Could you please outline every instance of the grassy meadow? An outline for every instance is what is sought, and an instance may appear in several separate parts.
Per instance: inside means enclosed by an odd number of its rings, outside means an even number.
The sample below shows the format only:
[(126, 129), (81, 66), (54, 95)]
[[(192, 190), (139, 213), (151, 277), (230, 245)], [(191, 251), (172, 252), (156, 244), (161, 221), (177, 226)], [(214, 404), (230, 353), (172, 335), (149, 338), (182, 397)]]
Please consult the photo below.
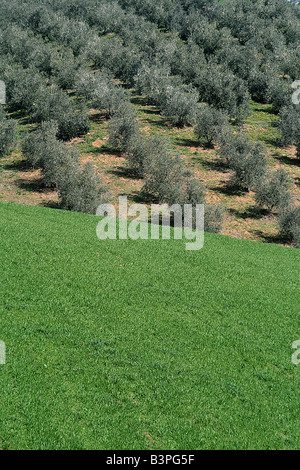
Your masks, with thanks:
[(300, 368), (291, 363), (292, 343), (299, 338), (299, 250), (205, 233), (205, 247), (197, 252), (187, 252), (183, 241), (112, 241), (99, 241), (95, 235), (98, 220), (95, 216), (0, 202), (1, 255), (0, 288), (0, 339), (7, 344), (7, 364), (0, 366), (1, 393), (0, 408), (0, 449), (299, 449), (299, 400)]

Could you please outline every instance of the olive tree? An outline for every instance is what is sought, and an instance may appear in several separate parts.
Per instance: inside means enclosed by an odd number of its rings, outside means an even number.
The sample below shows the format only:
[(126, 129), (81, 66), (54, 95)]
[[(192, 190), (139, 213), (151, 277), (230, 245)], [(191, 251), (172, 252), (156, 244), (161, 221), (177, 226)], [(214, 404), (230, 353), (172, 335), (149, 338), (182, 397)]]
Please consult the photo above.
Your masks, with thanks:
[(15, 146), (17, 142), (17, 132), (16, 121), (8, 119), (1, 119), (0, 117), (0, 157), (4, 156), (8, 154), (12, 151)]
[(52, 120), (56, 121), (58, 125), (58, 136), (63, 140), (69, 140), (81, 134), (87, 133), (90, 127), (89, 119), (87, 111), (84, 106), (76, 107), (73, 101), (69, 97), (67, 93), (60, 89), (55, 87), (48, 88), (39, 90), (31, 107), (31, 117), (34, 122), (40, 122)]
[(109, 142), (112, 147), (120, 150), (126, 152), (128, 146), (132, 140), (134, 138), (139, 135), (139, 127), (136, 114), (133, 108), (130, 103), (125, 102), (119, 109), (118, 111), (110, 121), (109, 124)]
[(281, 138), (282, 144), (287, 145), (296, 145), (297, 151), (297, 157), (300, 158), (300, 112), (296, 106), (289, 106), (281, 109), (280, 114), (280, 119), (279, 128), (281, 132)]
[(275, 208), (287, 207), (291, 199), (291, 195), (289, 191), (290, 181), (289, 174), (283, 169), (279, 169), (276, 171), (260, 183), (256, 190), (255, 199), (257, 203), (260, 207), (267, 207), (267, 209), (271, 211)]
[(267, 164), (265, 154), (265, 148), (261, 142), (256, 142), (254, 143), (242, 133), (238, 134), (226, 133), (222, 142), (221, 143), (221, 153), (225, 158), (230, 169), (234, 171), (234, 182), (243, 189), (251, 190), (257, 188), (265, 177)]
[(297, 247), (300, 248), (300, 206), (296, 206), (292, 204), (288, 208), (284, 208), (281, 212), (279, 218), (280, 235), (288, 241), (292, 243)]
[(172, 124), (178, 127), (182, 127), (187, 124), (193, 124), (197, 110), (198, 94), (197, 90), (187, 86), (178, 87), (168, 86), (166, 90), (164, 99), (161, 104), (161, 113), (166, 116), (170, 117)]
[(227, 117), (224, 113), (207, 105), (203, 105), (198, 108), (196, 116), (195, 134), (198, 141), (207, 146), (209, 146), (216, 140), (218, 136), (222, 131), (223, 127), (229, 126)]
[(106, 201), (107, 197), (107, 189), (102, 183), (100, 178), (92, 164), (89, 162), (82, 168), (77, 164), (71, 161), (66, 167), (66, 171), (62, 173), (58, 179), (57, 186), (61, 207), (64, 209), (78, 212), (82, 212), (95, 214), (98, 206)]

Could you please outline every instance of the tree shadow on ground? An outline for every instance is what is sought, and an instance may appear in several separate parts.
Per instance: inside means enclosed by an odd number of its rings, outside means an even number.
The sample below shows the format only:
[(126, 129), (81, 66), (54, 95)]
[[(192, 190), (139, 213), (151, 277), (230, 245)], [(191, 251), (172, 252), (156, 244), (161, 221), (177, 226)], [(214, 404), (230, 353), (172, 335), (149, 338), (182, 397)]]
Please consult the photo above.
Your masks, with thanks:
[(172, 126), (170, 122), (167, 118), (163, 118), (159, 120), (158, 120), (147, 118), (145, 121), (152, 125), (156, 127), (162, 128), (166, 128), (170, 129)]
[(262, 112), (262, 113), (274, 115), (275, 114), (272, 106), (267, 107), (260, 107), (260, 105), (262, 105), (266, 104), (261, 101), (253, 101), (255, 102), (257, 106), (254, 106), (254, 112)]
[(107, 121), (107, 118), (103, 112), (100, 111), (94, 114), (90, 115), (90, 121), (91, 121), (96, 124), (100, 124)]
[[(148, 97), (144, 96), (135, 96), (130, 98), (132, 99), (130, 100), (132, 104), (143, 106), (155, 106), (151, 102)], [(159, 113), (158, 109), (157, 112)]]
[(143, 204), (149, 204), (153, 203), (157, 204), (158, 203), (157, 199), (152, 196), (152, 195), (145, 191), (141, 190), (142, 191), (132, 193), (129, 197), (128, 195), (128, 199), (131, 199), (133, 202)]
[(46, 207), (54, 209), (61, 209), (61, 205), (60, 202), (56, 201), (48, 201), (44, 203), (43, 206)]
[(244, 219), (248, 219), (249, 218), (258, 220), (264, 218), (264, 217), (269, 215), (270, 213), (267, 209), (263, 209), (255, 205), (248, 207), (247, 209), (243, 211), (238, 211), (237, 209), (236, 213), (237, 217)]
[(19, 179), (18, 178), (15, 182), (21, 190), (22, 189), (31, 192), (35, 192), (48, 193), (53, 192), (53, 190), (45, 185), (44, 179), (43, 177), (39, 177), (31, 180)]
[(143, 109), (143, 113), (147, 115), (156, 115), (160, 117), (161, 116), (159, 110), (147, 109)]
[(229, 182), (224, 186), (220, 186), (215, 188), (214, 189), (223, 194), (229, 196), (242, 196), (246, 194), (248, 192), (247, 191), (242, 189), (235, 183), (231, 181), (227, 181)]
[(287, 246), (289, 244), (287, 240), (279, 234), (275, 235), (267, 235), (263, 232), (260, 230), (252, 230), (249, 232), (262, 238), (265, 243), (278, 244)]
[(18, 161), (9, 162), (5, 163), (3, 167), (4, 167), (5, 170), (9, 170), (26, 171), (35, 171), (30, 165), (27, 160), (16, 160)]
[(280, 148), (280, 147), (283, 148), (283, 146), (281, 147), (280, 142), (279, 140), (275, 138), (276, 139), (268, 137), (265, 137), (262, 139), (264, 143), (270, 145), (274, 147)]
[(203, 149), (212, 148), (214, 147), (209, 147), (201, 146), (199, 143), (199, 141), (187, 138), (176, 138), (175, 141), (176, 145), (183, 147), (196, 147), (200, 149)]
[(282, 163), (295, 166), (299, 166), (300, 164), (300, 159), (296, 157), (278, 156), (276, 157), (274, 157)]
[[(205, 159), (201, 160), (201, 162), (204, 167), (210, 170), (226, 172), (228, 172), (230, 171), (227, 166), (225, 162), (221, 159), (216, 159), (212, 160), (208, 159)], [(199, 159), (200, 158), (196, 159), (199, 160)]]
[(113, 148), (105, 144), (100, 147), (94, 147), (91, 151), (91, 153), (96, 154), (108, 154), (114, 156), (120, 157), (122, 156), (122, 152), (120, 150), (116, 149)]
[(29, 113), (22, 109), (18, 109), (11, 107), (8, 106), (7, 109), (8, 115), (9, 113), (9, 118), (18, 121), (18, 124), (24, 125), (31, 124), (37, 124), (31, 120), (30, 115), (27, 114)]
[(117, 169), (111, 170), (108, 173), (115, 175), (119, 177), (122, 177), (127, 179), (140, 180), (141, 178), (134, 173), (130, 168), (122, 167), (119, 166), (115, 168)]
[(127, 195), (129, 194), (124, 194), (124, 196), (127, 196), (128, 201), (137, 204), (147, 204), (148, 202), (144, 194), (141, 194), (141, 192), (132, 192), (134, 193)]

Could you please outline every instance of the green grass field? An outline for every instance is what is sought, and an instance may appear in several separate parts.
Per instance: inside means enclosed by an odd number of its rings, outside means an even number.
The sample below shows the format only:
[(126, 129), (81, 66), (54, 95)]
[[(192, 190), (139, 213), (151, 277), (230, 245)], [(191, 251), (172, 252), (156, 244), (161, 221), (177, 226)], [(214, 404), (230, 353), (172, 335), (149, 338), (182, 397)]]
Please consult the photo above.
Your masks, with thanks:
[(205, 247), (197, 252), (185, 251), (184, 241), (99, 241), (96, 236), (97, 217), (45, 208), (0, 203), (1, 289), (0, 339), (6, 342), (7, 364), (0, 366), (1, 388), (0, 413), (0, 449), (11, 449), (295, 449), (300, 447), (299, 410), (300, 366), (291, 364), (292, 342), (300, 339), (299, 316), (299, 250), (209, 234), (205, 238)]

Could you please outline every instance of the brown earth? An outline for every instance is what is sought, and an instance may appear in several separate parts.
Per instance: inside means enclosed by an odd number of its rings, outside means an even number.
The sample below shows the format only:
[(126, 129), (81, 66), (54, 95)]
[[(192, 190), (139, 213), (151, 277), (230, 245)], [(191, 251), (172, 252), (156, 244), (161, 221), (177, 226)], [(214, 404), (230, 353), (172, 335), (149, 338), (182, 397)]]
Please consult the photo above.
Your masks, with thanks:
[[(207, 202), (214, 204), (223, 204), (227, 210), (224, 226), (223, 234), (238, 238), (244, 238), (252, 240), (278, 242), (276, 238), (278, 231), (276, 214), (258, 211), (255, 207), (254, 193), (242, 192), (236, 189), (231, 183), (232, 174), (223, 164), (218, 154), (218, 149), (205, 149), (199, 146), (195, 139), (192, 128), (177, 129), (171, 126), (170, 122), (161, 116), (155, 107), (142, 104), (137, 106), (141, 126), (146, 135), (157, 133), (168, 135), (184, 159), (207, 188)], [(120, 153), (112, 150), (108, 144), (108, 123), (97, 111), (91, 110), (92, 127), (90, 133), (81, 138), (74, 139), (70, 144), (77, 146), (81, 153), (81, 164), (91, 161), (96, 167), (104, 182), (109, 188), (111, 201), (116, 205), (119, 195), (127, 195), (130, 201), (138, 201), (138, 194), (143, 185), (143, 181), (132, 177), (126, 170), (126, 160)], [(19, 149), (10, 156), (0, 159), (0, 200), (24, 204), (45, 206), (58, 207), (58, 196), (56, 192), (44, 187), (40, 170), (34, 170), (27, 168)], [(276, 134), (272, 126), (273, 115), (267, 113), (261, 105), (249, 119), (244, 128), (251, 138), (266, 141), (269, 165), (272, 170), (283, 166), (291, 175), (291, 187), (296, 203), (300, 202), (300, 165), (296, 157), (296, 151), (295, 147), (281, 148), (273, 143), (268, 143)]]

